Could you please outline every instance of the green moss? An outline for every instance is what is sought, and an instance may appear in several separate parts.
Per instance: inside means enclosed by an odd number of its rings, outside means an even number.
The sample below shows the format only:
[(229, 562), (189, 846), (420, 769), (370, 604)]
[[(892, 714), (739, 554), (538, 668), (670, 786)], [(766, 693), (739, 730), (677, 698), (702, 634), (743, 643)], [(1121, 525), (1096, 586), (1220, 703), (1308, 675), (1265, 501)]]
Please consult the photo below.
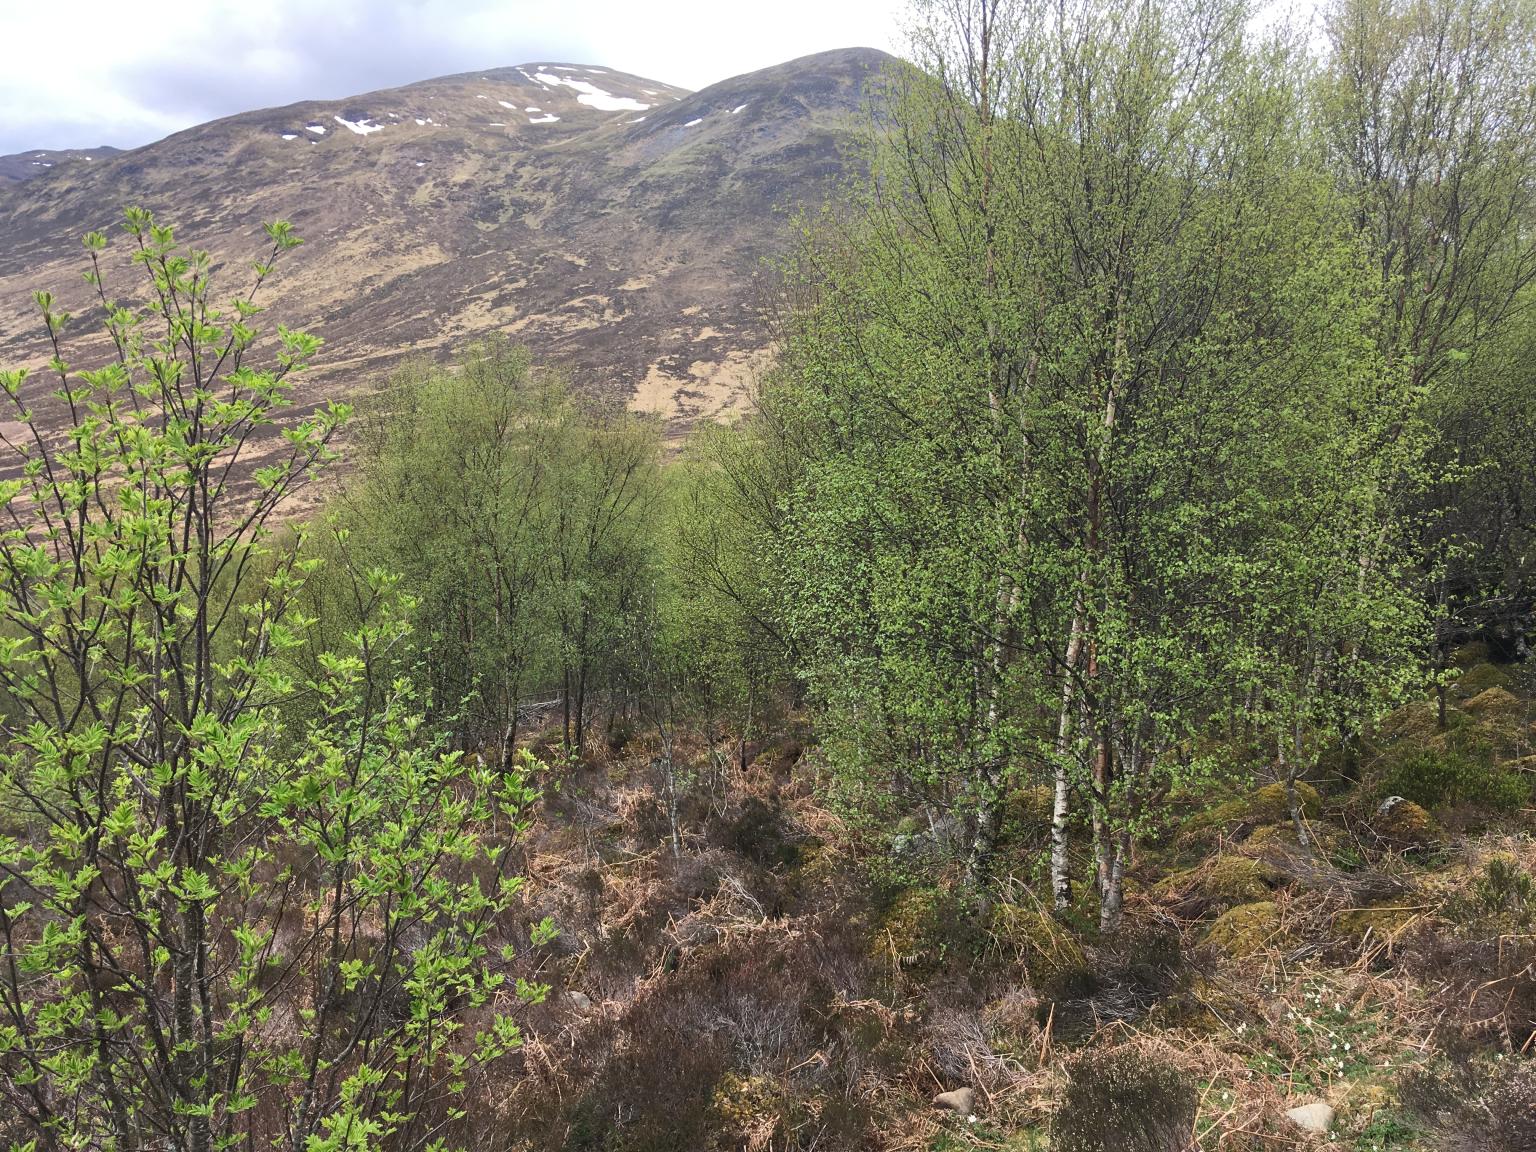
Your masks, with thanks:
[[(1243, 845), (1246, 851), (1263, 852), (1268, 856), (1278, 855), (1282, 857), (1299, 849), (1298, 837), (1290, 821), (1257, 827)], [(1330, 856), (1341, 837), (1340, 830), (1334, 825), (1320, 821), (1309, 821), (1308, 829), (1314, 848)], [(1272, 884), (1285, 877), (1283, 871), (1272, 864), (1266, 864), (1266, 869), (1271, 876)]]
[[(1447, 772), (1459, 761), (1487, 777), (1490, 769), (1501, 761), (1524, 753), (1534, 737), (1531, 702), (1508, 690), (1509, 675), (1489, 665), (1487, 671), (1474, 667), (1459, 682), (1455, 695), (1462, 700), (1460, 706), (1447, 709), (1441, 725), (1439, 708), (1434, 700), (1419, 701), (1398, 710), (1383, 720), (1370, 743), (1366, 777), (1376, 783), (1375, 797), (1401, 793), (1429, 808), (1443, 802), (1490, 802), (1482, 794), (1437, 796), (1424, 792), (1411, 793), (1382, 780), (1412, 763), (1414, 771), (1423, 771), (1423, 762), (1432, 756), (1447, 759)], [(1507, 804), (1504, 791), (1491, 799)]]
[[(1290, 819), (1290, 805), (1285, 784), (1278, 781), (1258, 789), (1250, 802), (1255, 818), (1262, 817), (1264, 823), (1278, 823)], [(1320, 814), (1322, 805), (1321, 798), (1315, 787), (1303, 781), (1298, 781), (1295, 787), (1305, 818), (1315, 818)]]
[(1528, 718), (1530, 711), (1528, 703), (1520, 699), (1501, 685), (1492, 685), (1469, 698), (1463, 707), (1468, 714), (1483, 722), (1502, 720), (1521, 723)]
[(1246, 956), (1264, 947), (1280, 932), (1281, 920), (1278, 907), (1273, 901), (1260, 901), (1234, 907), (1217, 919), (1206, 932), (1206, 941), (1220, 950), (1232, 956)]
[[(1181, 840), (1196, 839), (1213, 828), (1227, 828), (1244, 823), (1261, 826), (1290, 821), (1289, 804), (1284, 783), (1277, 782), (1262, 786), (1249, 793), (1228, 800), (1194, 816), (1188, 821)], [(1322, 808), (1321, 796), (1312, 785), (1302, 781), (1295, 786), (1304, 815), (1309, 819), (1317, 818)]]
[(1376, 733), (1377, 751), (1382, 752), (1395, 746), (1417, 747), (1443, 743), (1449, 734), (1472, 725), (1472, 719), (1457, 708), (1447, 708), (1443, 727), (1437, 702), (1433, 700), (1419, 700), (1403, 706), (1384, 717), (1378, 725)]
[(1000, 903), (993, 910), (992, 928), (995, 935), (1015, 947), (1037, 992), (1049, 999), (1089, 991), (1093, 984), (1093, 970), (1079, 941), (1069, 930), (1038, 906)]
[(1416, 911), (1399, 903), (1350, 909), (1340, 914), (1334, 921), (1335, 930), (1352, 939), (1363, 939), (1368, 933), (1376, 940), (1393, 937), (1417, 915)]
[(1449, 686), (1461, 699), (1470, 699), (1491, 688), (1507, 689), (1512, 684), (1512, 678), (1508, 672), (1496, 665), (1488, 663), (1479, 663), (1467, 668)]
[(893, 964), (912, 970), (919, 977), (932, 976), (953, 961), (974, 958), (985, 945), (985, 921), (978, 918), (974, 893), (965, 889), (945, 889), (928, 886), (912, 886), (896, 892), (876, 924), (871, 942), (873, 953), (886, 965)]
[(914, 888), (903, 891), (895, 897), (881, 922), (875, 949), (886, 954), (886, 958), (904, 966), (913, 967), (936, 960), (941, 946), (940, 933), (942, 893), (930, 888)]
[(1486, 642), (1476, 641), (1460, 646), (1451, 653), (1451, 662), (1454, 666), (1462, 668), (1470, 668), (1480, 664), (1486, 664), (1490, 656), (1490, 648)]
[(1376, 812), (1371, 821), (1372, 831), (1385, 842), (1395, 847), (1405, 848), (1422, 847), (1432, 843), (1437, 837), (1437, 830), (1429, 813), (1421, 806), (1409, 799), (1401, 799)]
[(1531, 703), (1502, 687), (1495, 686), (1486, 689), (1466, 701), (1463, 708), (1477, 723), (1480, 740), (1505, 752), (1528, 745), (1531, 734)]
[(1224, 855), (1217, 858), (1207, 878), (1206, 889), (1211, 896), (1231, 905), (1256, 902), (1267, 898), (1270, 890), (1281, 878), (1264, 862), (1246, 856)]
[(1504, 812), (1519, 806), (1529, 799), (1529, 787), (1520, 771), (1503, 761), (1527, 748), (1531, 738), (1530, 703), (1494, 681), (1510, 682), (1507, 673), (1490, 665), (1476, 665), (1458, 682), (1463, 691), (1477, 690), (1460, 707), (1448, 710), (1442, 727), (1435, 701), (1421, 701), (1394, 712), (1380, 727), (1361, 797), (1375, 804), (1390, 796), (1401, 796), (1428, 810), (1447, 804), (1473, 804)]
[(1155, 892), (1158, 897), (1184, 902), (1193, 899), (1205, 905), (1225, 908), (1267, 899), (1271, 889), (1283, 879), (1266, 862), (1243, 855), (1223, 854), (1202, 865), (1171, 874), (1157, 885)]

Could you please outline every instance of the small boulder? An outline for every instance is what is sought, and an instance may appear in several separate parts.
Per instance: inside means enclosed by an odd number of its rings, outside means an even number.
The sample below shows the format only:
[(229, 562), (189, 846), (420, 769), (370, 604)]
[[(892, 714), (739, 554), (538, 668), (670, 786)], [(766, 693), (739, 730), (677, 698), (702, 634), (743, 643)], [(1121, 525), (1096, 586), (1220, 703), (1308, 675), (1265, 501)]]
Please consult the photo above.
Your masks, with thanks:
[(1287, 1118), (1298, 1127), (1307, 1132), (1318, 1134), (1327, 1134), (1333, 1125), (1335, 1114), (1334, 1108), (1327, 1103), (1319, 1101), (1289, 1109), (1286, 1113)]
[(585, 993), (575, 990), (569, 990), (566, 994), (567, 1000), (577, 1011), (584, 1015), (590, 1012), (593, 1007), (593, 1002)]
[(952, 1111), (963, 1117), (969, 1117), (974, 1111), (975, 1096), (973, 1090), (968, 1087), (962, 1087), (951, 1091), (939, 1094), (934, 1098), (933, 1102), (936, 1107)]

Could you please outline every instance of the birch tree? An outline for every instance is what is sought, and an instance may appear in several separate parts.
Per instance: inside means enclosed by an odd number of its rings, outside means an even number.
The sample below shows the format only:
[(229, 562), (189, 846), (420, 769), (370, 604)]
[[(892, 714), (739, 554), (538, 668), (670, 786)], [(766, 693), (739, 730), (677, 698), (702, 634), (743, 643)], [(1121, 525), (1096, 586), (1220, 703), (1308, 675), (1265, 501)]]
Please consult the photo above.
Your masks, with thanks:
[[(894, 78), (870, 187), (850, 216), (812, 231), (799, 266), (800, 321), (789, 344), (793, 399), (780, 402), (808, 429), (807, 471), (788, 498), (792, 630), (856, 791), (935, 797), (955, 808), (969, 829), (969, 876), (984, 885), (998, 800), (1013, 778), (1037, 765), (1053, 778), (1052, 897), (1060, 908), (1072, 900), (1067, 815), (1079, 803), (1094, 827), (1092, 875), (1104, 928), (1116, 925), (1131, 848), (1170, 791), (1207, 767), (1192, 751), (1201, 728), (1233, 706), (1234, 661), (1253, 657), (1242, 641), (1278, 559), (1273, 543), (1305, 509), (1267, 495), (1290, 455), (1369, 408), (1372, 422), (1399, 402), (1401, 390), (1371, 351), (1367, 328), (1374, 279), (1308, 145), (1301, 65), (1293, 44), (1250, 41), (1241, 4), (1009, 3), (929, 4), (917, 63)], [(1327, 398), (1298, 407), (1295, 393)]]

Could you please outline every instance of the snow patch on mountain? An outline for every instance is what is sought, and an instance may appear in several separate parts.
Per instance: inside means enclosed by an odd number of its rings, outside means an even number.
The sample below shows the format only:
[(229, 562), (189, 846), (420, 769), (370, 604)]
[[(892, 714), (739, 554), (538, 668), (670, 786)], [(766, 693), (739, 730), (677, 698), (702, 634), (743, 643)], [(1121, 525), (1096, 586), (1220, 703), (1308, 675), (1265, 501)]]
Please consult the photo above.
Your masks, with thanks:
[(364, 118), (358, 121), (350, 121), (336, 114), (333, 119), (356, 134), (365, 136), (375, 132), (382, 131), (383, 126), (373, 124), (371, 118)]
[(534, 79), (544, 84), (568, 87), (578, 91), (577, 102), (601, 111), (620, 111), (624, 110), (645, 111), (651, 106), (628, 97), (616, 96), (588, 82), (555, 75), (549, 72), (538, 72)]

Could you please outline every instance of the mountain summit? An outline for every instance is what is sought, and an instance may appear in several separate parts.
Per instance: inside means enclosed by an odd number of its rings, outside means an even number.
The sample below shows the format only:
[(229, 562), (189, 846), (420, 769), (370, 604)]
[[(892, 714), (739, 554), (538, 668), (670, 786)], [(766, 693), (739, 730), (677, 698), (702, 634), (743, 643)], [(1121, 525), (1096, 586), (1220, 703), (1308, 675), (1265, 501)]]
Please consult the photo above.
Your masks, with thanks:
[(80, 234), (113, 226), (124, 204), (141, 204), (178, 228), (178, 237), (235, 263), (257, 254), (262, 219), (288, 218), (307, 242), (279, 275), (275, 318), (309, 327), (328, 341), (312, 380), (347, 389), (375, 385), (391, 363), (414, 352), (442, 358), (477, 336), (500, 331), (529, 344), (539, 359), (567, 366), (575, 386), (663, 414), (675, 430), (735, 408), (767, 358), (767, 332), (756, 311), (754, 281), (764, 259), (784, 251), (787, 210), (819, 203), (846, 168), (846, 151), (870, 82), (890, 58), (870, 49), (821, 53), (693, 91), (602, 67), (546, 61), (445, 77), (335, 101), (312, 101), (215, 120), (131, 152), (28, 169), (29, 180), (0, 183), (0, 363), (38, 360), (29, 291), (44, 287), (79, 305)]

